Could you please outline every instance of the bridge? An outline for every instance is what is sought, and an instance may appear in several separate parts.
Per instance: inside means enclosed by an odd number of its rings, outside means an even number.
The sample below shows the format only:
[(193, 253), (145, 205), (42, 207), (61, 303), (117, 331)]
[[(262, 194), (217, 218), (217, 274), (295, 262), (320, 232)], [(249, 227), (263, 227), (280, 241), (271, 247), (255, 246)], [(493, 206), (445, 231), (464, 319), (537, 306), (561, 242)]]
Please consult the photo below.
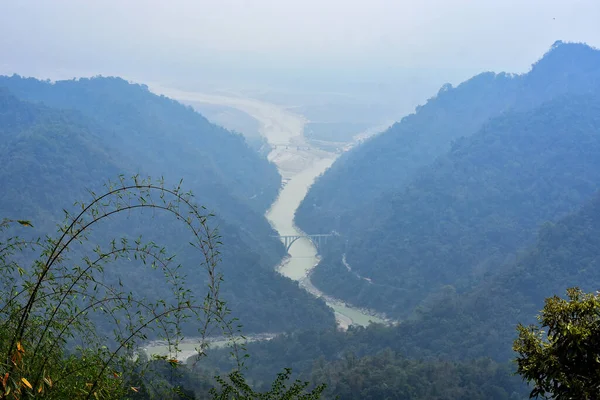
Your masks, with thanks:
[(318, 253), (322, 245), (324, 245), (329, 237), (335, 236), (339, 235), (335, 232), (328, 234), (299, 235), (286, 235), (272, 236), (279, 238), (284, 244), (288, 253), (292, 245), (296, 241), (301, 238), (306, 238), (310, 240), (316, 248)]

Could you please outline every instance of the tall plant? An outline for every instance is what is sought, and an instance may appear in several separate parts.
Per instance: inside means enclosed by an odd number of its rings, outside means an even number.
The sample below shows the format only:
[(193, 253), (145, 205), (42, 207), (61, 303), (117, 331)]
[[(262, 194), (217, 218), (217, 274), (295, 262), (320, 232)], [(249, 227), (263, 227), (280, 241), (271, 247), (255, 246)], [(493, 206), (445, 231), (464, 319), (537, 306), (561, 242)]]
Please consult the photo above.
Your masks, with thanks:
[[(216, 327), (232, 341), (233, 354), (241, 367), (240, 349), (227, 307), (218, 294), (222, 278), (217, 268), (219, 257), (219, 235), (207, 225), (210, 215), (194, 203), (191, 193), (182, 191), (181, 182), (173, 188), (167, 188), (162, 180), (157, 182), (135, 176), (130, 179), (120, 176), (117, 181), (108, 183), (101, 195), (90, 191), (91, 199), (88, 203), (76, 203), (77, 213), (65, 211), (65, 218), (55, 235), (34, 240), (8, 235), (8, 229), (14, 226), (32, 227), (31, 221), (3, 219), (0, 227), (0, 398), (26, 398), (34, 396), (49, 398), (123, 398), (136, 393), (140, 388), (128, 385), (135, 370), (135, 380), (144, 376), (144, 357), (138, 357), (138, 347), (151, 336), (164, 339), (171, 355), (176, 355), (183, 337), (182, 324), (194, 324), (198, 330), (198, 353), (202, 355), (207, 346), (207, 337)], [(148, 209), (171, 217), (189, 232), (190, 244), (200, 255), (194, 268), (206, 275), (207, 289), (203, 298), (197, 298), (185, 285), (185, 274), (166, 249), (152, 242), (144, 242), (141, 236), (133, 240), (126, 236), (111, 239), (107, 245), (89, 244), (90, 234), (95, 230), (106, 232), (117, 216), (129, 215)], [(121, 282), (111, 284), (103, 272), (109, 268), (116, 268), (127, 260), (136, 260), (146, 268), (163, 271), (163, 285), (169, 289), (170, 296), (157, 300), (139, 299)], [(112, 322), (112, 333), (98, 333), (96, 325), (98, 313)], [(28, 256), (27, 249), (33, 250), (32, 257)], [(161, 389), (154, 388), (157, 395)]]

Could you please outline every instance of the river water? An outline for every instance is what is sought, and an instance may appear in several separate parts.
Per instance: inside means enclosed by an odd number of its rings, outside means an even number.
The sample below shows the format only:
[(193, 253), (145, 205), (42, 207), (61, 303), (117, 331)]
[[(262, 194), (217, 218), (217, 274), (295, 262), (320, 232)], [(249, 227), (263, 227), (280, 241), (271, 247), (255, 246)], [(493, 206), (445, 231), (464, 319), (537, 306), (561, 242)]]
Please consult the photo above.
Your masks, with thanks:
[[(261, 133), (272, 147), (268, 157), (277, 167), (283, 179), (284, 183), (278, 197), (266, 214), (268, 221), (280, 235), (300, 235), (304, 234), (294, 225), (294, 214), (315, 179), (333, 163), (338, 155), (315, 148), (306, 141), (303, 135), (304, 125), (307, 121), (304, 117), (277, 105), (253, 99), (181, 91), (153, 85), (152, 90), (191, 105), (207, 104), (220, 105), (235, 108), (246, 113), (257, 120), (261, 126)], [(289, 254), (278, 267), (278, 272), (287, 277), (298, 282), (306, 290), (315, 296), (322, 298), (334, 310), (338, 327), (345, 329), (352, 324), (365, 326), (371, 322), (384, 322), (384, 320), (365, 310), (349, 306), (339, 300), (324, 294), (313, 285), (310, 279), (310, 273), (319, 262), (317, 250), (308, 238), (300, 238), (290, 247)]]
[[(357, 308), (349, 307), (341, 301), (324, 294), (313, 285), (310, 279), (310, 273), (319, 261), (317, 250), (313, 243), (307, 238), (300, 238), (291, 245), (289, 252), (289, 257), (279, 266), (278, 271), (283, 275), (299, 282), (301, 286), (315, 296), (323, 298), (330, 307), (334, 310), (337, 322), (340, 327), (345, 329), (351, 324), (366, 326), (372, 321), (377, 322), (384, 322), (380, 319)], [(266, 216), (273, 227), (281, 235), (303, 235), (302, 231), (294, 225), (294, 214), (315, 178), (325, 171), (333, 162), (335, 158), (316, 159), (313, 164), (290, 178), (281, 191), (278, 198), (267, 213)]]

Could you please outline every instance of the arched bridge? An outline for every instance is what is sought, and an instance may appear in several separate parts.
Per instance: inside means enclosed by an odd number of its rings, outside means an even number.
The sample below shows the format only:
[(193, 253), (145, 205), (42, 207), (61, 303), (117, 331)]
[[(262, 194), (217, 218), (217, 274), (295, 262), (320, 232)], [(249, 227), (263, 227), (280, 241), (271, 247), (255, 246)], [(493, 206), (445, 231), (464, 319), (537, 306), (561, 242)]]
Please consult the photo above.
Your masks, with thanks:
[(280, 239), (284, 244), (288, 253), (292, 245), (296, 241), (301, 238), (307, 238), (313, 243), (317, 250), (318, 253), (322, 245), (326, 243), (328, 238), (338, 234), (334, 232), (335, 233), (325, 234), (301, 235), (285, 235), (273, 236)]

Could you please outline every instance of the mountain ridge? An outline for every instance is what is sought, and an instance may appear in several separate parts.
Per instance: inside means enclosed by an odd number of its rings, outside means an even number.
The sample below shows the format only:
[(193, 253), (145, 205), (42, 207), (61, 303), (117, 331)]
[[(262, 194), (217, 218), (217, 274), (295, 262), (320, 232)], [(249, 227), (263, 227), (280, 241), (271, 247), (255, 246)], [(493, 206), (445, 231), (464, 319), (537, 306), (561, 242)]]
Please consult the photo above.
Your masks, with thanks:
[(600, 51), (581, 43), (568, 43), (556, 42), (540, 60), (533, 64), (529, 72), (521, 75), (502, 73), (484, 72), (454, 87), (448, 84), (443, 86), (434, 97), (385, 131), (371, 138), (361, 145), (342, 155), (312, 186), (296, 213), (296, 224), (307, 233), (335, 230), (341, 232), (351, 228), (345, 221), (352, 220), (352, 214), (359, 214), (362, 208), (384, 193), (402, 189), (420, 169), (431, 163), (450, 149), (453, 142), (464, 136), (471, 136), (488, 120), (508, 111), (528, 110), (563, 94), (572, 93), (592, 93), (600, 87)]
[[(484, 125), (477, 134), (456, 141), (449, 152), (418, 172), (405, 189), (379, 197), (353, 219), (351, 232), (346, 234), (344, 247), (324, 249), (324, 258), (313, 274), (314, 283), (321, 289), (353, 304), (386, 312), (397, 317), (405, 316), (443, 285), (454, 285), (459, 290), (470, 287), (486, 273), (502, 264), (516, 251), (533, 240), (539, 224), (565, 215), (589, 199), (600, 187), (600, 175), (595, 175), (600, 168), (600, 96), (573, 95), (559, 98), (530, 111), (508, 112)], [(341, 264), (341, 252), (346, 252), (348, 262), (357, 273), (372, 280), (368, 282), (352, 277)]]
[[(279, 187), (280, 179), (274, 166), (248, 148), (241, 137), (213, 125), (190, 109), (149, 93), (143, 87), (129, 84), (122, 80), (98, 78), (80, 81), (67, 81), (66, 88), (35, 80), (24, 80), (19, 77), (0, 78), (0, 135), (4, 140), (0, 147), (0, 161), (3, 165), (0, 182), (4, 189), (0, 202), (6, 217), (32, 220), (36, 231), (41, 235), (53, 232), (64, 215), (63, 208), (70, 210), (72, 201), (89, 199), (88, 189), (100, 193), (105, 182), (123, 175), (159, 176), (162, 168), (170, 172), (164, 182), (167, 186), (183, 177), (183, 187), (195, 193), (195, 201), (207, 207), (206, 212), (217, 214), (211, 220), (210, 226), (219, 228), (222, 245), (220, 249), (221, 267), (225, 280), (222, 286), (223, 295), (247, 332), (280, 331), (305, 325), (309, 320), (317, 326), (326, 327), (335, 325), (333, 314), (322, 301), (313, 298), (294, 282), (279, 275), (274, 268), (285, 252), (281, 243), (270, 235), (274, 232), (262, 214), (266, 204)], [(129, 217), (128, 221), (111, 222), (115, 230), (131, 236), (143, 235), (145, 240), (153, 240), (178, 253), (178, 259), (185, 265), (196, 265), (193, 256), (167, 220), (159, 218), (145, 220)], [(128, 282), (135, 282), (140, 296), (152, 299), (160, 294), (159, 280), (138, 276), (143, 270), (120, 268), (109, 273)], [(121, 109), (120, 103), (113, 103), (113, 97), (126, 98), (122, 91), (133, 91), (127, 101), (133, 101), (138, 96), (148, 96), (151, 107), (146, 109), (143, 101)], [(205, 281), (190, 269), (186, 269), (190, 288), (197, 293), (205, 293)], [(140, 141), (148, 131), (149, 137), (133, 151), (119, 138), (131, 131)], [(262, 201), (252, 204), (247, 201), (254, 181), (264, 188)], [(197, 161), (193, 150), (201, 147), (198, 158), (218, 147), (220, 153)], [(145, 153), (143, 149), (153, 147), (151, 138), (168, 134), (157, 148)], [(29, 95), (24, 100), (13, 93), (12, 86)], [(104, 230), (95, 237), (102, 241), (113, 232)], [(94, 117), (93, 110), (103, 105), (107, 108)], [(176, 159), (179, 165), (157, 165)], [(239, 180), (245, 181), (241, 188), (230, 187)], [(169, 113), (170, 107), (176, 107), (175, 116)], [(181, 112), (189, 119), (178, 119)], [(178, 151), (187, 146), (187, 152)], [(138, 125), (140, 118), (146, 121)], [(79, 96), (69, 97), (74, 92)]]

